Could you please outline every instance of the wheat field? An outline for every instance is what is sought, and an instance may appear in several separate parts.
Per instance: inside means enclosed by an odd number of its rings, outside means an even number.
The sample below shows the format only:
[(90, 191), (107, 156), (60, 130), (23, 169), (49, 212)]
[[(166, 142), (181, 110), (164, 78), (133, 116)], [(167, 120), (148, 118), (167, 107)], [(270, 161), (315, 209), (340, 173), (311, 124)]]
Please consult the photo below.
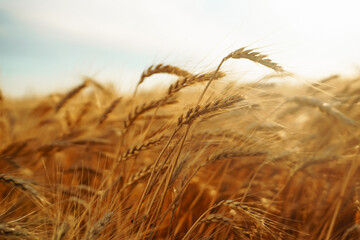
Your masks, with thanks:
[[(226, 56), (215, 71), (194, 74), (176, 66), (159, 64), (144, 70), (134, 93), (118, 94), (109, 86), (101, 85), (93, 78), (84, 78), (83, 83), (66, 92), (56, 92), (44, 97), (25, 99), (6, 98), (6, 93), (0, 94), (0, 194), (0, 239), (184, 239), (338, 239), (343, 240), (360, 239), (360, 194), (358, 160), (359, 155), (360, 85), (358, 77), (346, 79), (340, 76), (331, 76), (314, 84), (289, 85), (285, 83), (267, 83), (269, 78), (286, 74), (284, 69), (265, 55), (242, 47)], [(221, 69), (227, 60), (243, 58), (275, 71), (273, 75), (250, 83), (232, 82)], [(141, 90), (141, 84), (155, 74), (167, 74), (177, 76), (177, 80), (169, 83), (168, 89)]]

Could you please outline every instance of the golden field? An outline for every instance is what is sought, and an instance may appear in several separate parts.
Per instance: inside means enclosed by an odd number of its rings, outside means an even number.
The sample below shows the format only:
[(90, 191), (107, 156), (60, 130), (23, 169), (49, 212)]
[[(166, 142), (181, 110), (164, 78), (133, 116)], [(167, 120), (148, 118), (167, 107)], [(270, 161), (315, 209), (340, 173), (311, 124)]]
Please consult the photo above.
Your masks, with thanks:
[[(359, 78), (346, 79), (339, 76), (332, 76), (312, 84), (289, 85), (284, 83), (268, 83), (268, 79), (288, 74), (265, 55), (242, 48), (225, 57), (216, 71), (198, 74), (170, 65), (157, 65), (145, 70), (137, 86), (135, 93), (120, 95), (110, 86), (104, 86), (90, 78), (85, 78), (83, 83), (66, 92), (53, 93), (44, 97), (25, 99), (7, 98), (4, 92), (0, 99), (0, 239), (229, 239), (360, 239), (359, 133), (360, 109), (360, 87)], [(252, 83), (231, 82), (220, 68), (229, 58), (236, 59), (243, 58), (274, 70), (274, 74)], [(141, 84), (154, 74), (172, 74), (179, 78), (166, 89), (141, 90)]]

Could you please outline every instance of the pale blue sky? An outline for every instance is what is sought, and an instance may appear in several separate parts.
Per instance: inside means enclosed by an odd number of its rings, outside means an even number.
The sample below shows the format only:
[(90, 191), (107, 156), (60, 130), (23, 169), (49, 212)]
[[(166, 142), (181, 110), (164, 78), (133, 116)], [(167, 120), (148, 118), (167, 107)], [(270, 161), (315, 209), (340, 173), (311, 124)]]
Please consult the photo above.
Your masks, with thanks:
[[(165, 63), (177, 64), (190, 70), (196, 71), (216, 65), (223, 56), (239, 47), (249, 46), (269, 54), (274, 60), (280, 62), (287, 70), (306, 77), (323, 77), (334, 73), (355, 74), (360, 62), (360, 21), (358, 1), (306, 0), (300, 1), (268, 0), (184, 0), (180, 1), (160, 0), (149, 1), (143, 0), (124, 1), (116, 0), (0, 0), (0, 87), (5, 94), (19, 96), (66, 89), (81, 82), (81, 75), (95, 76), (100, 82), (114, 82), (118, 90), (129, 91), (134, 87), (142, 70), (152, 64)], [(263, 68), (245, 62), (237, 63), (229, 62), (226, 66), (245, 78), (244, 72), (266, 74)]]

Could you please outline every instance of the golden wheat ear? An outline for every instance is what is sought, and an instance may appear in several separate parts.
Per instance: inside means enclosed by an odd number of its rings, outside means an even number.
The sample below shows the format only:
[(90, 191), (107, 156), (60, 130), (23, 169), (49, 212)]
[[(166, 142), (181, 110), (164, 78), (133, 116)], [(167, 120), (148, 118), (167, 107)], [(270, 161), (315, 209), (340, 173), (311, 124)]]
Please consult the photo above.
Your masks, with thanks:
[(268, 56), (254, 51), (253, 49), (245, 50), (245, 47), (237, 49), (233, 52), (232, 52), (222, 59), (222, 60), (215, 71), (212, 78), (208, 82), (199, 98), (198, 103), (199, 105), (203, 98), (208, 88), (214, 79), (216, 74), (217, 74), (221, 67), (224, 62), (230, 58), (237, 59), (245, 58), (257, 63), (259, 63), (265, 66), (278, 72), (285, 72), (283, 68), (278, 64), (269, 59)]
[(41, 195), (30, 183), (25, 180), (15, 176), (11, 176), (6, 174), (0, 174), (0, 182), (2, 182), (13, 186), (14, 187), (19, 189), (26, 193), (28, 193), (33, 197), (39, 201), (39, 202), (48, 204), (48, 202), (43, 195)]
[(113, 112), (113, 111), (120, 102), (121, 102), (122, 98), (123, 97), (119, 97), (117, 98), (108, 106), (100, 117), (98, 123), (98, 125), (100, 125), (107, 119), (109, 114)]
[(159, 64), (155, 66), (153, 66), (153, 65), (143, 72), (138, 83), (137, 83), (133, 96), (134, 98), (136, 94), (139, 87), (145, 80), (145, 78), (149, 77), (155, 74), (164, 73), (172, 75), (175, 75), (179, 77), (186, 77), (194, 75), (190, 73), (189, 72), (178, 67), (171, 65), (167, 65)]
[(254, 51), (254, 49), (246, 49), (243, 47), (231, 53), (227, 56), (224, 59), (224, 61), (230, 58), (237, 59), (244, 58), (263, 65), (278, 72), (284, 72), (284, 70), (279, 64), (274, 62), (270, 59), (269, 60), (268, 56)]
[(74, 88), (67, 93), (58, 103), (55, 107), (55, 112), (57, 112), (71, 99), (81, 92), (84, 88), (88, 86), (89, 84), (86, 80), (85, 82), (79, 85), (75, 88)]

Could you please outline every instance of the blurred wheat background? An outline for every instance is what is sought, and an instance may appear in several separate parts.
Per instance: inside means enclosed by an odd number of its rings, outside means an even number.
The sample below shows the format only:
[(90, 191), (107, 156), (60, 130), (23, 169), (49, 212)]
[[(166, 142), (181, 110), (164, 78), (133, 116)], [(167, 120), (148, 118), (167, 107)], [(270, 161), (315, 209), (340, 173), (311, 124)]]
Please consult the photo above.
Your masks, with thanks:
[[(324, 5), (314, 4), (306, 16), (324, 29), (315, 34), (309, 24), (306, 29), (311, 33), (312, 48), (304, 42), (296, 50), (300, 56), (295, 62), (284, 49), (277, 52), (270, 41), (269, 47), (253, 47), (248, 41), (260, 32), (268, 33), (271, 24), (263, 21), (271, 16), (277, 20), (295, 10), (285, 3), (283, 11), (271, 12), (281, 1), (274, 1), (274, 6), (263, 0), (243, 5), (246, 9), (254, 9), (254, 16), (233, 15), (235, 2), (199, 1), (159, 5), (142, 2), (117, 4), (113, 1), (60, 3), (55, 1), (0, 1), (1, 19), (1, 48), (4, 54), (0, 56), (1, 77), (0, 112), (0, 239), (252, 239), (332, 239), (351, 240), (360, 239), (359, 132), (360, 110), (360, 82), (355, 66), (360, 56), (353, 44), (358, 38), (356, 16), (350, 15), (355, 5), (338, 5), (331, 1)], [(259, 19), (240, 30), (246, 35), (235, 38), (235, 49), (225, 39), (224, 31), (236, 29), (239, 18), (246, 25), (253, 18)], [(124, 30), (141, 22), (147, 28), (141, 15), (160, 16), (148, 33), (135, 28), (133, 34)], [(195, 15), (210, 16), (209, 24), (225, 15), (224, 29), (218, 30), (216, 24), (204, 29), (198, 28)], [(185, 17), (178, 12), (191, 6), (184, 24), (163, 28), (163, 17)], [(81, 59), (99, 56), (92, 67), (77, 72), (68, 65), (80, 66)], [(323, 22), (345, 9), (349, 10), (342, 20), (349, 25), (345, 28), (335, 22)], [(288, 22), (295, 24), (308, 6), (305, 1)], [(99, 65), (113, 60), (114, 68), (123, 67), (121, 71), (99, 69)], [(128, 22), (113, 21), (114, 16), (133, 8), (126, 15)], [(167, 50), (167, 61), (151, 59), (145, 55), (157, 55), (161, 59)], [(302, 29), (290, 24), (288, 28), (303, 34)], [(310, 17), (316, 14), (323, 18), (317, 22)], [(262, 22), (263, 28), (247, 29)], [(332, 38), (325, 34), (339, 30)], [(54, 34), (55, 42), (44, 36)], [(184, 54), (192, 57), (186, 64)], [(70, 76), (62, 71), (73, 71)], [(84, 13), (92, 13), (92, 19)], [(174, 41), (172, 35), (181, 42)], [(238, 42), (248, 42), (239, 46)]]

